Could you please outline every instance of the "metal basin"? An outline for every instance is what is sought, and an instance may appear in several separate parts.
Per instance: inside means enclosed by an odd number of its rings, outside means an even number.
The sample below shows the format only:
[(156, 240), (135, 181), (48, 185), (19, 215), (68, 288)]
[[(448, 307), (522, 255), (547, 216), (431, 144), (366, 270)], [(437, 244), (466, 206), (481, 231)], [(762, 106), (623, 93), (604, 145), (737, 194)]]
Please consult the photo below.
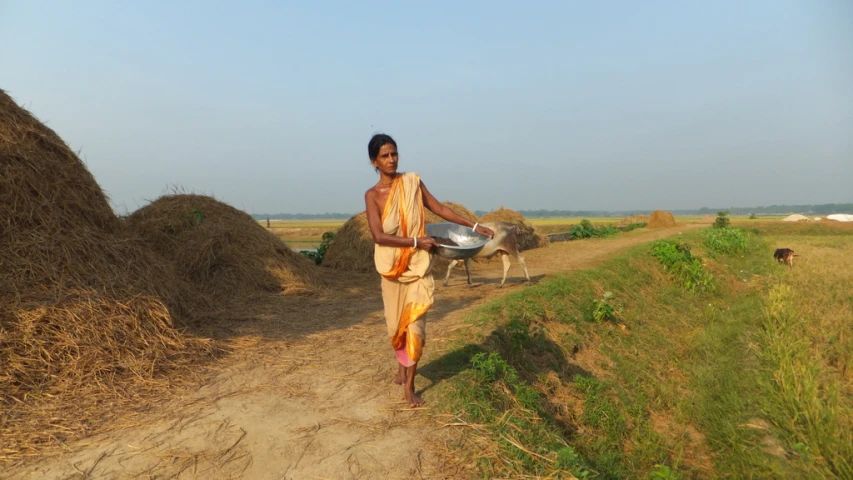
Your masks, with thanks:
[(471, 258), (481, 251), (490, 239), (487, 237), (474, 232), (471, 228), (460, 225), (450, 222), (441, 222), (443, 223), (426, 224), (426, 235), (437, 238), (440, 242), (448, 239), (457, 245), (446, 245), (442, 244), (433, 252), (446, 259), (460, 260)]

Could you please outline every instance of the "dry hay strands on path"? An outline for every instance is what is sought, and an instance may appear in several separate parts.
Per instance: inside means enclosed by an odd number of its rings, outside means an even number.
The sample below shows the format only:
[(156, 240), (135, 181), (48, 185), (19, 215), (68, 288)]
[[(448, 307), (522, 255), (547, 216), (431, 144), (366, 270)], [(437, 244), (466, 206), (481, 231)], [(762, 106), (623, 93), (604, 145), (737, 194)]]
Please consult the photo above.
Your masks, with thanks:
[(171, 262), (178, 273), (202, 292), (221, 301), (235, 300), (242, 301), (257, 294), (280, 292), (287, 295), (311, 294), (322, 289), (324, 283), (318, 270), (312, 262), (289, 248), (246, 213), (207, 195), (177, 194), (164, 196), (139, 209), (126, 218), (128, 227), (141, 237), (156, 252)]
[(656, 210), (651, 213), (647, 226), (647, 228), (666, 228), (676, 226), (676, 222), (674, 217), (672, 213), (660, 210)]
[(547, 236), (536, 232), (534, 226), (526, 220), (524, 216), (517, 211), (502, 207), (486, 214), (482, 218), (482, 223), (493, 222), (504, 222), (516, 225), (516, 233), (518, 241), (519, 250), (521, 251), (548, 246), (549, 242)]
[(207, 341), (182, 335), (175, 327), (188, 323), (196, 312), (207, 309), (204, 299), (193, 293), (190, 286), (180, 281), (172, 268), (125, 229), (111, 209), (105, 195), (81, 161), (56, 134), (0, 90), (0, 276), (0, 463), (16, 461), (85, 434), (117, 411), (134, 404), (125, 399), (163, 392), (177, 379), (164, 380), (174, 372), (189, 372), (187, 366), (210, 358), (211, 346)]

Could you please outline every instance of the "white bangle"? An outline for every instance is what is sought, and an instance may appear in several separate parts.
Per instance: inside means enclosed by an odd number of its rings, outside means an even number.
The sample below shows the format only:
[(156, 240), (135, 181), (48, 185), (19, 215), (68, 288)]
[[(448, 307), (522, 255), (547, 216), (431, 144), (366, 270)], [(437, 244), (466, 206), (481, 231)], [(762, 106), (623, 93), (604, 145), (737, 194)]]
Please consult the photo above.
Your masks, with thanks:
[(475, 223), (472, 228), (473, 229), (471, 230), (476, 232), (476, 227), (480, 224), (476, 223)]
[(417, 237), (413, 237), (414, 243), (414, 244), (413, 248), (416, 249), (417, 247)]

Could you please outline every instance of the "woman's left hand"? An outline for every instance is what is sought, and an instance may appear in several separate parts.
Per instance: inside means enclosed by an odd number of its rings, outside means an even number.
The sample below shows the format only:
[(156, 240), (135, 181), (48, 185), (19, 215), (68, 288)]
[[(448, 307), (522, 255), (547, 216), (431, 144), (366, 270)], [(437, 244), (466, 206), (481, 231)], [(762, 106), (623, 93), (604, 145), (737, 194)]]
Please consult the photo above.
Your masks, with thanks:
[(477, 225), (475, 232), (481, 235), (489, 237), (490, 239), (494, 238), (494, 232), (490, 229), (481, 225)]

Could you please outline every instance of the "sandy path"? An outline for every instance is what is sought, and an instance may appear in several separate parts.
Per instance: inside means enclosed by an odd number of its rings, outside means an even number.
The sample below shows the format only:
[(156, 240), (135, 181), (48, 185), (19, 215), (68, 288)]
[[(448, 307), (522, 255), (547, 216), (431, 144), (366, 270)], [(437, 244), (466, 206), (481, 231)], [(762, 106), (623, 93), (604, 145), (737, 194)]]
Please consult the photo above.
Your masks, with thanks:
[[(135, 426), (105, 433), (71, 444), (66, 453), (41, 459), (3, 473), (2, 478), (44, 479), (123, 478), (273, 479), (416, 478), (449, 478), (448, 468), (425, 448), (425, 438), (439, 434), (428, 410), (411, 411), (402, 402), (402, 389), (390, 382), (396, 368), (386, 336), (376, 275), (357, 275), (347, 279), (336, 278), (337, 298), (295, 300), (276, 296), (256, 309), (250, 320), (242, 321), (228, 339), (236, 348), (197, 391), (173, 399)], [(437, 282), (436, 303), (430, 314), (424, 366), (442, 354), (442, 347), (473, 307), (519, 288), (521, 269), (513, 263), (506, 289), (495, 288), (500, 278), (500, 261), (472, 266), (474, 281), (485, 283), (476, 289), (464, 287), (464, 272), (459, 268), (447, 288)], [(690, 225), (666, 229), (633, 232), (608, 239), (559, 243), (524, 253), (533, 280), (562, 271), (592, 267), (620, 249), (702, 226)], [(428, 388), (431, 381), (422, 378), (418, 388)], [(429, 391), (424, 396), (429, 408)], [(441, 268), (435, 276), (444, 277)]]

